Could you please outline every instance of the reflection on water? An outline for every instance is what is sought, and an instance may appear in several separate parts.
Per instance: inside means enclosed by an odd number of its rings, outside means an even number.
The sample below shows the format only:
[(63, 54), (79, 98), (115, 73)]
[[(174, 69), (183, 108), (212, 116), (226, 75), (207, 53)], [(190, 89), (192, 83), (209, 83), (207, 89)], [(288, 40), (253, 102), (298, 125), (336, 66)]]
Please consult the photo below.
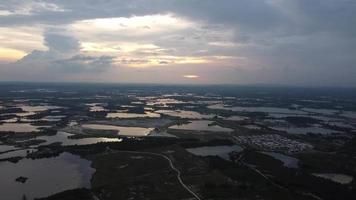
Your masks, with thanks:
[(356, 112), (349, 111), (345, 111), (345, 113), (344, 111), (342, 115), (341, 113), (341, 116), (349, 118), (356, 119)]
[(226, 128), (216, 125), (212, 125), (213, 122), (211, 121), (204, 120), (201, 120), (197, 121), (192, 121), (188, 124), (178, 125), (171, 126), (170, 129), (189, 130), (203, 131), (218, 132), (231, 132), (234, 130), (227, 128)]
[(231, 116), (227, 118), (225, 118), (225, 120), (234, 121), (241, 121), (249, 119), (248, 117), (240, 116)]
[(17, 149), (17, 148), (13, 146), (0, 144), (0, 153), (3, 152), (9, 151), (12, 150)]
[(10, 123), (14, 123), (18, 121), (18, 118), (16, 117), (8, 119), (0, 120), (1, 122)]
[(327, 115), (334, 115), (339, 112), (339, 110), (329, 109), (320, 109), (308, 108), (304, 108), (301, 110), (313, 113), (315, 113)]
[(242, 107), (238, 106), (234, 107), (228, 107), (222, 104), (216, 104), (214, 105), (208, 106), (209, 109), (214, 109), (229, 110), (237, 112), (257, 112), (272, 113), (276, 113), (295, 114), (307, 114), (304, 112), (299, 110), (295, 110), (286, 108), (272, 107)]
[(30, 152), (37, 151), (34, 149), (21, 149), (19, 150), (11, 151), (7, 153), (0, 154), (0, 159), (3, 159), (15, 157), (26, 157), (29, 151)]
[(169, 116), (176, 117), (184, 118), (189, 119), (210, 119), (214, 117), (216, 115), (207, 115), (199, 113), (194, 111), (176, 110), (159, 110), (155, 112), (157, 113), (164, 114)]
[(343, 174), (327, 173), (313, 173), (314, 176), (320, 177), (326, 179), (342, 184), (348, 184), (352, 182), (353, 181), (353, 177), (348, 175)]
[(160, 98), (162, 99), (157, 99), (151, 100), (146, 103), (147, 106), (154, 106), (165, 107), (169, 107), (169, 104), (183, 104), (187, 102), (180, 101), (175, 99), (169, 98)]
[(317, 126), (307, 127), (291, 127), (293, 126), (287, 127), (281, 126), (279, 127), (270, 127), (274, 129), (274, 130), (283, 131), (292, 134), (305, 134), (309, 133), (316, 134), (326, 134), (341, 133), (338, 131), (321, 127)]
[(41, 112), (49, 110), (58, 109), (62, 108), (63, 107), (53, 106), (20, 106), (19, 109), (20, 107), (23, 111), (28, 112)]
[(260, 152), (262, 153), (270, 156), (276, 159), (281, 161), (285, 167), (292, 168), (298, 168), (298, 166), (299, 160), (295, 158), (279, 153), (273, 152)]
[(106, 106), (108, 104), (104, 103), (89, 103), (84, 105), (89, 106), (89, 111), (92, 112), (102, 112), (107, 110), (102, 106)]
[(151, 112), (147, 112), (144, 114), (130, 113), (119, 112), (115, 113), (108, 113), (106, 117), (109, 118), (120, 118), (124, 119), (135, 118), (160, 118), (160, 114), (155, 113)]
[(305, 114), (301, 114), (285, 113), (268, 113), (268, 116), (274, 118), (279, 118), (294, 117), (310, 117), (310, 115)]
[(61, 109), (64, 107), (52, 106), (35, 106), (21, 105), (17, 107), (20, 108), (21, 108), (23, 112), (18, 112), (8, 113), (0, 114), (4, 116), (7, 115), (16, 115), (18, 117), (27, 117), (33, 115), (35, 115), (37, 113), (46, 111), (50, 110)]
[(39, 144), (42, 145), (48, 145), (54, 143), (60, 142), (62, 146), (77, 145), (84, 145), (93, 144), (101, 142), (118, 142), (122, 141), (122, 139), (114, 138), (93, 138), (73, 139), (69, 139), (68, 137), (74, 135), (69, 133), (68, 133), (60, 131), (55, 135), (53, 136), (44, 136), (38, 137), (35, 139), (46, 140), (46, 142), (44, 143)]
[(10, 115), (13, 114), (17, 116), (18, 117), (26, 117), (37, 114), (34, 112), (23, 112), (21, 113), (9, 113)]
[[(0, 189), (1, 199), (12, 200), (21, 200), (24, 194), (29, 199), (44, 197), (60, 192), (71, 189), (86, 187), (89, 189), (91, 176), (95, 171), (90, 167), (91, 163), (90, 161), (83, 159), (78, 156), (67, 153), (63, 153), (59, 156), (54, 158), (36, 159), (38, 160), (27, 159), (23, 159), (16, 164), (8, 162), (0, 162), (0, 169), (1, 185)], [(29, 179), (24, 183), (16, 182), (15, 179), (21, 176)]]
[(0, 131), (4, 131), (19, 132), (38, 132), (40, 127), (38, 126), (34, 126), (28, 123), (5, 123), (0, 125)]
[(56, 122), (60, 121), (67, 116), (61, 115), (57, 115), (55, 116), (47, 116), (40, 119), (40, 120), (45, 121), (52, 122)]
[(250, 124), (252, 125), (245, 125), (242, 127), (248, 128), (246, 129), (260, 130), (261, 128), (261, 127), (256, 125)]
[(102, 112), (107, 110), (103, 107), (101, 106), (91, 106), (89, 109), (90, 112)]
[(149, 135), (153, 128), (149, 128), (133, 127), (126, 127), (109, 125), (95, 124), (83, 124), (82, 127), (84, 128), (100, 130), (114, 130), (118, 131), (118, 135), (127, 136), (145, 136)]
[(233, 152), (238, 152), (242, 151), (242, 149), (241, 147), (237, 145), (232, 145), (234, 146), (210, 146), (194, 148), (191, 148), (185, 149), (189, 152), (195, 155), (202, 156), (218, 156), (226, 160), (230, 160), (229, 157), (229, 153), (235, 151)]

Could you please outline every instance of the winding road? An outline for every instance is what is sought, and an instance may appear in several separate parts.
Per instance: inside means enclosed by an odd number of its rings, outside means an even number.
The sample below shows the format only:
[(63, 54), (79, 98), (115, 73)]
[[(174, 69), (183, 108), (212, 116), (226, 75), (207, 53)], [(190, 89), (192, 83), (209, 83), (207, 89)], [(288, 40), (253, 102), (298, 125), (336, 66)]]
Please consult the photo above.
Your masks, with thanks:
[(122, 153), (126, 153), (139, 154), (143, 154), (157, 156), (166, 159), (169, 163), (171, 169), (177, 173), (177, 178), (179, 182), (186, 190), (187, 191), (193, 196), (194, 196), (195, 199), (200, 200), (202, 199), (193, 191), (184, 183), (181, 177), (181, 173), (174, 165), (172, 160), (167, 156), (163, 154), (149, 152), (133, 151), (117, 151), (115, 152)]

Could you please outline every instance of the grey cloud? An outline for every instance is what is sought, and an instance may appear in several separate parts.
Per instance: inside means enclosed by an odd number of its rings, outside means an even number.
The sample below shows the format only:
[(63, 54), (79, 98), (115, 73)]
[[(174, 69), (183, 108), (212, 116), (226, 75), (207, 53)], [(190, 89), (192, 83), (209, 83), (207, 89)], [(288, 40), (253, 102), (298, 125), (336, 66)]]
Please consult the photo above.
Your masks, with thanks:
[[(118, 17), (126, 17), (134, 15), (140, 15), (173, 12), (183, 16), (201, 20), (209, 21), (211, 23), (222, 23), (236, 26), (243, 30), (250, 31), (270, 31), (295, 32), (293, 33), (323, 30), (336, 30), (350, 33), (350, 29), (355, 30), (350, 24), (355, 21), (355, 2), (351, 0), (314, 0), (316, 1), (304, 0), (297, 1), (287, 0), (280, 1), (272, 0), (240, 0), (236, 1), (230, 0), (197, 0), (191, 1), (185, 0), (133, 0), (129, 1), (123, 0), (98, 0), (94, 1), (80, 0), (51, 0), (47, 1), (38, 1), (57, 5), (65, 10), (58, 12), (51, 10), (44, 10), (37, 12), (30, 16), (15, 15), (5, 16), (1, 16), (1, 23), (11, 26), (11, 25), (35, 23), (39, 23), (56, 24), (61, 23), (66, 24), (77, 20), (97, 18)], [(3, 9), (8, 9), (13, 10), (22, 4), (7, 0), (0, 4)], [(19, 1), (23, 3), (32, 1)]]
[[(173, 55), (213, 55), (220, 54), (230, 56), (241, 56), (255, 62), (249, 65), (251, 69), (243, 72), (245, 77), (236, 74), (236, 80), (244, 80), (248, 82), (268, 82), (316, 85), (356, 85), (356, 68), (354, 64), (356, 60), (354, 54), (356, 50), (356, 4), (354, 0), (221, 0), (109, 0), (49, 0), (35, 2), (45, 2), (57, 5), (64, 10), (58, 11), (47, 9), (41, 9), (29, 15), (14, 14), (7, 16), (0, 16), (0, 26), (11, 26), (41, 24), (63, 26), (78, 20), (113, 17), (127, 17), (135, 15), (142, 15), (162, 13), (174, 13), (178, 16), (200, 22), (205, 25), (204, 27), (182, 31), (172, 35), (152, 35), (148, 38), (133, 38), (128, 36), (122, 40), (150, 41), (168, 51)], [(81, 64), (90, 63), (94, 66), (98, 63), (110, 63), (110, 57), (105, 62), (97, 58), (98, 61), (89, 60), (73, 59), (74, 55), (62, 59), (64, 52), (78, 51), (78, 41), (72, 38), (48, 33), (45, 37), (45, 43), (49, 48), (50, 53), (46, 51), (34, 51), (22, 60), (48, 60), (55, 61), (56, 65), (81, 66), (72, 68), (86, 70)], [(212, 32), (221, 29), (220, 33), (230, 28), (234, 33), (234, 41), (242, 46), (222, 48), (209, 46), (207, 42), (217, 40)], [(14, 11), (22, 4), (30, 1), (14, 1), (6, 0), (0, 2), (0, 9)], [(115, 33), (99, 36), (101, 40), (115, 41)], [(158, 52), (137, 52), (143, 55), (154, 54)], [(229, 76), (232, 82), (234, 77)], [(215, 35), (219, 38), (219, 32)]]
[(127, 59), (123, 58), (125, 59), (121, 59), (120, 58), (119, 63), (124, 64), (145, 64), (149, 63), (149, 60), (143, 59)]
[(44, 42), (48, 49), (47, 51), (41, 51), (35, 50), (23, 58), (16, 62), (16, 66), (27, 66), (35, 68), (39, 66), (50, 72), (67, 73), (80, 73), (82, 72), (87, 73), (102, 72), (106, 70), (111, 67), (114, 57), (110, 56), (99, 56), (99, 57), (83, 55), (79, 53), (80, 46), (80, 42), (75, 38), (68, 35), (61, 34), (53, 32), (56, 30), (50, 30), (44, 33)]
[(168, 61), (160, 61), (159, 64), (162, 65), (166, 65), (171, 63)]
[(48, 49), (47, 51), (43, 51), (35, 50), (30, 53), (20, 60), (17, 62), (25, 62), (42, 61), (46, 61), (55, 60), (78, 52), (80, 48), (80, 44), (78, 40), (75, 38), (71, 36), (66, 35), (57, 33), (55, 32), (61, 32), (65, 31), (61, 29), (55, 30), (56, 29), (52, 29), (44, 32), (43, 36), (44, 38), (44, 44)]
[(80, 44), (78, 40), (77, 39), (70, 36), (63, 35), (55, 33), (47, 32), (44, 35), (45, 40), (44, 43), (49, 49), (49, 51), (55, 51), (65, 53), (77, 52), (80, 48)]
[(77, 55), (68, 59), (58, 60), (52, 61), (52, 65), (49, 69), (54, 71), (56, 72), (77, 73), (88, 72), (92, 73), (97, 72), (101, 72), (105, 71), (112, 66), (112, 64), (114, 57), (108, 56), (103, 56), (97, 57), (89, 56)]

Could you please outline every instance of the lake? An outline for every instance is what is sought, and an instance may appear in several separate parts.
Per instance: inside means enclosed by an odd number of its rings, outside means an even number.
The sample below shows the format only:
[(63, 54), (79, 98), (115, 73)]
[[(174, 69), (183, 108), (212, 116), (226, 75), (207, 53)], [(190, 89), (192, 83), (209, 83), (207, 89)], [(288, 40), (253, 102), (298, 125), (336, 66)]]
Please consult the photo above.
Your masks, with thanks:
[(75, 139), (71, 139), (67, 137), (74, 135), (72, 134), (61, 131), (59, 131), (56, 135), (52, 136), (41, 136), (36, 138), (36, 139), (45, 140), (47, 141), (44, 143), (39, 144), (42, 145), (48, 145), (52, 143), (60, 142), (62, 146), (77, 145), (83, 145), (94, 144), (102, 142), (118, 142), (122, 141), (122, 139), (116, 138), (106, 138), (102, 137), (96, 138), (89, 138)]
[(114, 130), (118, 131), (118, 135), (125, 136), (145, 136), (149, 135), (153, 128), (149, 128), (133, 127), (126, 127), (109, 125), (95, 124), (83, 124), (82, 127), (85, 128), (99, 130)]
[(291, 134), (305, 134), (309, 133), (316, 134), (327, 134), (340, 133), (340, 131), (338, 131), (321, 127), (316, 126), (306, 127), (292, 127), (294, 126), (287, 127), (281, 126), (279, 127), (271, 127), (272, 129), (280, 131), (284, 131)]
[[(44, 197), (60, 192), (71, 189), (86, 187), (86, 188), (90, 188), (90, 179), (95, 170), (90, 167), (91, 163), (90, 161), (80, 158), (79, 156), (68, 153), (63, 153), (57, 157), (33, 160), (31, 159), (24, 159), (15, 164), (8, 162), (0, 162), (0, 169), (1, 185), (0, 189), (1, 199), (12, 200), (21, 200), (24, 194), (29, 199)], [(21, 176), (29, 178), (25, 183), (16, 182), (15, 179)]]
[(210, 119), (214, 117), (216, 115), (209, 114), (211, 115), (203, 114), (194, 111), (176, 110), (159, 110), (155, 112), (158, 113), (174, 117), (184, 118), (189, 119)]
[(285, 155), (280, 153), (272, 152), (260, 152), (262, 153), (269, 156), (273, 157), (273, 158), (278, 160), (282, 162), (285, 167), (292, 168), (298, 168), (298, 166), (299, 160), (290, 156)]
[(200, 131), (219, 132), (232, 132), (233, 130), (234, 129), (226, 128), (222, 127), (218, 125), (210, 125), (215, 122), (211, 121), (205, 120), (199, 120), (197, 121), (192, 121), (187, 124), (177, 125), (176, 125), (169, 127), (170, 129), (187, 130)]
[(38, 132), (40, 127), (41, 126), (34, 126), (28, 123), (5, 123), (0, 125), (0, 131), (4, 131), (21, 132)]
[(217, 104), (213, 105), (207, 107), (210, 109), (214, 109), (227, 110), (238, 112), (255, 112), (274, 113), (295, 114), (306, 114), (306, 112), (298, 110), (290, 109), (286, 108), (272, 107), (243, 107), (239, 106), (231, 107), (226, 106), (223, 104)]
[(337, 183), (344, 184), (348, 184), (352, 182), (353, 181), (353, 177), (348, 175), (343, 174), (329, 173), (313, 173), (312, 175), (322, 178), (327, 179), (333, 181)]
[(118, 112), (114, 113), (108, 113), (106, 117), (109, 118), (120, 118), (124, 119), (137, 118), (160, 118), (160, 114), (152, 112), (145, 112), (144, 114), (130, 113), (121, 112)]

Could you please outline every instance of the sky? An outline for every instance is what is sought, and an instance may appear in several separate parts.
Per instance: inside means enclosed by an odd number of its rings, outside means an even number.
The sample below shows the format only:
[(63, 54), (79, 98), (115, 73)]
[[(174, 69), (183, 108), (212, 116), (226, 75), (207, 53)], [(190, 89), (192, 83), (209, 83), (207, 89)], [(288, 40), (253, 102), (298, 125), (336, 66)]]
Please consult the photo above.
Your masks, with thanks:
[(87, 82), (194, 84), (268, 84), (304, 86), (356, 86), (356, 0), (133, 0), (0, 0), (0, 81)]

